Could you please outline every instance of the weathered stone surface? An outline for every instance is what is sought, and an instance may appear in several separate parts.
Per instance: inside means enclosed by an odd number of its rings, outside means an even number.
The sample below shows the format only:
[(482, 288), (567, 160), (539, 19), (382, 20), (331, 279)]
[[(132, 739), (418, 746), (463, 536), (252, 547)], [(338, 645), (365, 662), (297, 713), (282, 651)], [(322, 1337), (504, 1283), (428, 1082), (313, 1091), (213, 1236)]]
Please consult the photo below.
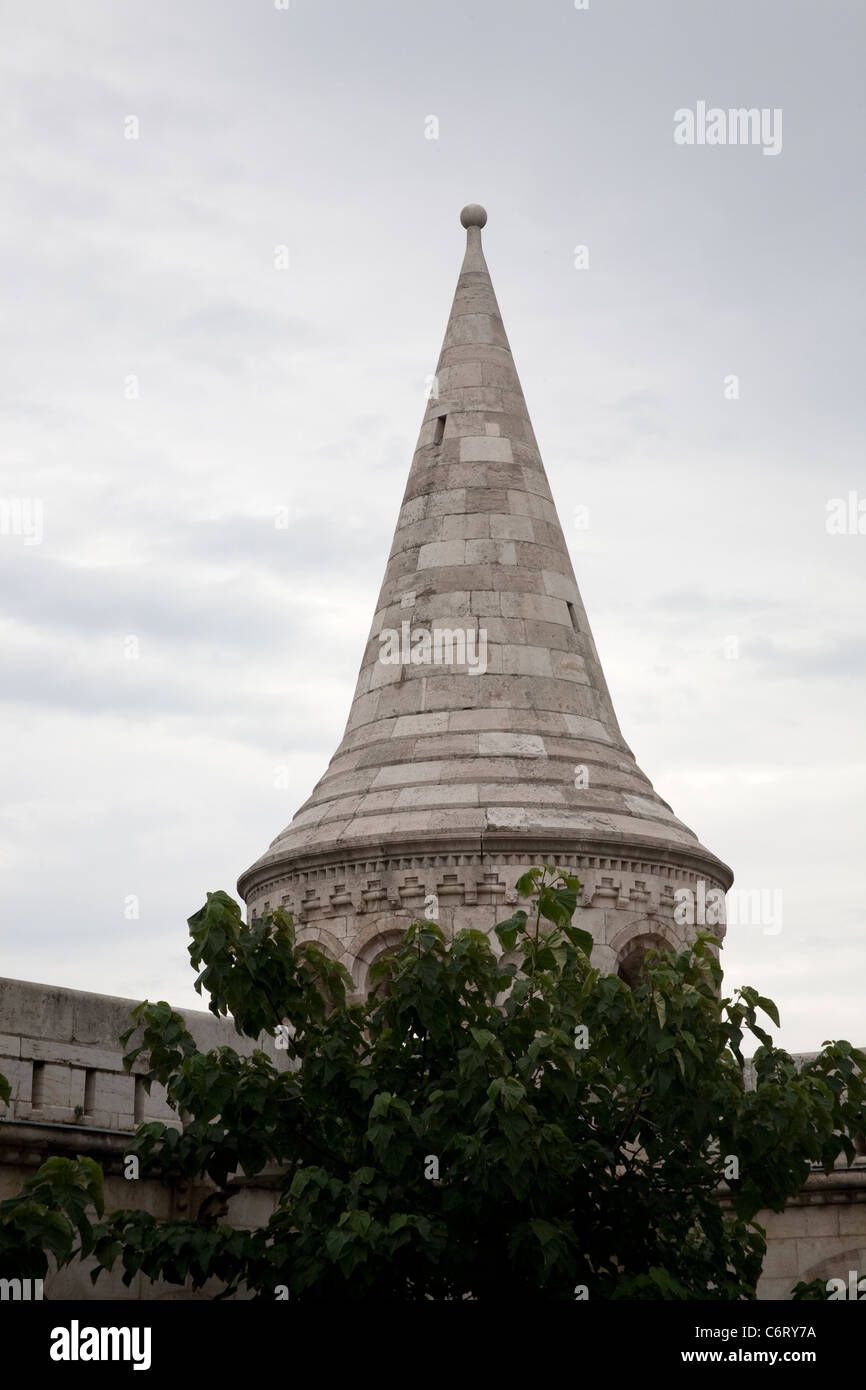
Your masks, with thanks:
[[(136, 1125), (157, 1119), (178, 1128), (179, 1116), (166, 1105), (164, 1089), (155, 1083), (149, 1096), (139, 1075), (144, 1062), (135, 1062), (132, 1075), (124, 1072), (119, 1034), (130, 1026), (130, 1011), (136, 1001), (0, 978), (0, 1015), (6, 1027), (0, 1038), (0, 1071), (12, 1084), (11, 1104), (0, 1106), (0, 1199), (19, 1194), (24, 1182), (49, 1155), (91, 1155), (105, 1168), (106, 1209), (141, 1208), (160, 1218), (194, 1218), (203, 1199), (215, 1189), (209, 1181), (161, 1183), (144, 1179), (128, 1183), (122, 1176), (124, 1151)], [(45, 1285), (46, 1298), (101, 1299), (213, 1297), (221, 1288), (215, 1281), (203, 1294), (136, 1278), (131, 1290), (121, 1283), (122, 1269), (101, 1278), (95, 1290), (89, 1278), (90, 1261), (48, 1275)], [(285, 1053), (274, 1050), (273, 1039), (263, 1036), (254, 1042), (238, 1037), (229, 1021), (216, 1020), (211, 1014), (179, 1011), (201, 1049), (228, 1045), (245, 1054), (257, 1046), (267, 1048), (279, 1069), (289, 1064)], [(274, 1206), (273, 1192), (252, 1185), (231, 1210), (234, 1222), (264, 1224)]]
[[(729, 886), (730, 870), (706, 850), (653, 790), (620, 732), (551, 494), (482, 250), (479, 222), (469, 220), (467, 248), (436, 373), (440, 395), (428, 402), (342, 745), (304, 807), (239, 883), (251, 913), (280, 901), (299, 914), (303, 933), (327, 929), (362, 989), (369, 950), (418, 914), (426, 893), (435, 893), (443, 862), (461, 869), (440, 902), (440, 920), (448, 931), (483, 918), (511, 892), (518, 874), (543, 858), (569, 864), (585, 883), (584, 922), (596, 936), (598, 961), (610, 968), (644, 929), (676, 943), (683, 937), (673, 921), (673, 887), (706, 879), (709, 886)], [(380, 898), (388, 911), (355, 960), (352, 941)], [(615, 890), (598, 883), (597, 868), (621, 866)], [(383, 662), (385, 637), (392, 655), (397, 634), (399, 660)], [(592, 905), (596, 889), (607, 906), (600, 916)]]

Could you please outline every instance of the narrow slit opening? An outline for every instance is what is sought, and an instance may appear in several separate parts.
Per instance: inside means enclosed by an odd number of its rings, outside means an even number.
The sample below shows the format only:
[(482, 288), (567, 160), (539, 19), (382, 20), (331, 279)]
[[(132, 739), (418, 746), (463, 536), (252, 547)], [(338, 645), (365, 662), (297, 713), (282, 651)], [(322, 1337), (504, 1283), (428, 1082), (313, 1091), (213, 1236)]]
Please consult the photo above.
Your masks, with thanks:
[(31, 1105), (34, 1107), (41, 1107), (43, 1103), (44, 1093), (44, 1062), (40, 1060), (34, 1060), (32, 1066), (32, 1076)]
[(97, 1074), (95, 1070), (91, 1069), (86, 1069), (85, 1074), (84, 1097), (84, 1113), (88, 1115), (92, 1114), (96, 1108), (96, 1086)]
[(576, 633), (579, 632), (579, 628), (574, 605), (569, 601), (567, 601), (567, 606), (571, 622), (573, 629)]
[(443, 441), (446, 419), (446, 415), (442, 415), (436, 418), (433, 441), (434, 446), (440, 445)]

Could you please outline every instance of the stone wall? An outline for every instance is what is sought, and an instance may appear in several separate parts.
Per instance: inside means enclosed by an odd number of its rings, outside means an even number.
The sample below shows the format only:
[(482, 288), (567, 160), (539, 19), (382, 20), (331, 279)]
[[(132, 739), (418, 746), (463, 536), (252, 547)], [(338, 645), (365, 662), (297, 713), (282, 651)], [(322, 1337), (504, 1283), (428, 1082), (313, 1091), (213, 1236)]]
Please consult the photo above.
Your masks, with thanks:
[[(119, 1035), (130, 1026), (131, 1000), (0, 978), (0, 1072), (12, 1082), (12, 1103), (0, 1110), (0, 1199), (14, 1195), (44, 1159), (54, 1154), (92, 1156), (104, 1166), (106, 1208), (142, 1208), (163, 1219), (194, 1219), (215, 1188), (211, 1182), (163, 1184), (149, 1180), (127, 1181), (123, 1175), (123, 1156), (137, 1124), (150, 1120), (179, 1124), (158, 1085), (148, 1097), (140, 1078), (143, 1066), (137, 1063), (131, 1075), (124, 1073)], [(847, 1282), (850, 1270), (866, 1273), (866, 1156), (861, 1155), (856, 1166), (826, 1175), (816, 1171), (783, 1213), (761, 1212), (758, 1218), (768, 1231), (768, 1251), (757, 1295), (763, 1299), (787, 1299), (797, 1280), (841, 1278)], [(213, 1296), (218, 1286), (196, 1293), (136, 1277), (126, 1289), (117, 1270), (91, 1285), (90, 1263), (52, 1273), (46, 1281), (45, 1296), (50, 1299), (174, 1299)], [(265, 1224), (275, 1205), (276, 1173), (242, 1182), (229, 1207), (231, 1223), (250, 1228)], [(255, 1045), (273, 1051), (273, 1040), (264, 1036), (254, 1043), (237, 1035), (232, 1025), (208, 1013), (180, 1010), (200, 1049), (228, 1045), (247, 1055)], [(273, 1052), (276, 1065), (288, 1065), (285, 1053)]]
[[(206, 1179), (194, 1185), (181, 1180), (170, 1185), (144, 1179), (130, 1181), (123, 1176), (123, 1155), (137, 1125), (154, 1119), (178, 1126), (178, 1118), (165, 1101), (163, 1088), (154, 1083), (149, 1096), (140, 1077), (145, 1066), (136, 1062), (130, 1075), (124, 1071), (119, 1036), (131, 1026), (130, 1012), (136, 1001), (9, 979), (0, 979), (0, 1071), (12, 1084), (10, 1106), (0, 1106), (0, 1200), (16, 1194), (44, 1160), (52, 1155), (93, 1157), (104, 1166), (106, 1209), (142, 1208), (163, 1219), (192, 1219), (216, 1187)], [(126, 1289), (117, 1270), (102, 1275), (94, 1288), (89, 1277), (92, 1262), (52, 1273), (44, 1284), (46, 1298), (167, 1298), (211, 1296), (220, 1286), (195, 1294), (172, 1285), (155, 1285), (138, 1275)], [(255, 1042), (238, 1036), (232, 1024), (205, 1012), (178, 1010), (202, 1051), (227, 1044), (246, 1056), (257, 1046), (273, 1051), (273, 1040), (264, 1036)], [(275, 1203), (272, 1186), (266, 1176), (243, 1187), (231, 1200), (232, 1222), (251, 1227), (266, 1223)], [(274, 1053), (276, 1066), (286, 1065), (286, 1053)]]
[(826, 1176), (821, 1170), (811, 1174), (802, 1192), (788, 1203), (783, 1213), (762, 1211), (757, 1218), (766, 1230), (768, 1247), (757, 1297), (767, 1300), (788, 1299), (796, 1282), (840, 1278), (848, 1285), (850, 1270), (866, 1276), (866, 1159), (861, 1158), (852, 1169), (839, 1169)]

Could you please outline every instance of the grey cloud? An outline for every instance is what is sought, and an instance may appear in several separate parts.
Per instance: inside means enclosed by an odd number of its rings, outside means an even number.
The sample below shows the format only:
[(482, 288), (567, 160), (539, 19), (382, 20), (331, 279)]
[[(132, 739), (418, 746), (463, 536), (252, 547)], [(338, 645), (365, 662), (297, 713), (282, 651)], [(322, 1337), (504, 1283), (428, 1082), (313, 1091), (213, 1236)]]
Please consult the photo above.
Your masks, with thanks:
[[(51, 631), (150, 636), (160, 641), (213, 645), (247, 654), (273, 645), (276, 636), (284, 654), (301, 653), (320, 633), (324, 618), (340, 616), (338, 574), (349, 580), (363, 569), (368, 579), (384, 565), (383, 548), (368, 531), (327, 518), (294, 520), (286, 531), (276, 529), (272, 520), (244, 518), (182, 525), (168, 518), (165, 535), (153, 538), (153, 558), (133, 566), (89, 567), (54, 559), (45, 551), (34, 558), (35, 546), (25, 558), (0, 545), (0, 588), (4, 616)], [(320, 574), (322, 605), (308, 606), (306, 596)], [(215, 576), (207, 565), (236, 568), (232, 574)], [(261, 586), (259, 575), (275, 581), (281, 593)], [(329, 593), (335, 596), (330, 608), (324, 601)], [(366, 633), (358, 632), (359, 650)]]
[(758, 595), (736, 594), (726, 585), (724, 592), (715, 594), (696, 588), (667, 591), (646, 601), (644, 606), (647, 610), (661, 614), (672, 613), (712, 614), (716, 623), (727, 613), (735, 613), (739, 615), (750, 615), (787, 606), (781, 601), (765, 594)]
[[(320, 657), (308, 668), (302, 663), (275, 668), (263, 663), (261, 685), (250, 675), (247, 663), (224, 656), (217, 664), (189, 659), (182, 669), (151, 654), (145, 641), (138, 660), (125, 660), (119, 643), (115, 661), (107, 663), (103, 653), (89, 653), (85, 642), (77, 652), (47, 646), (39, 653), (10, 652), (7, 640), (3, 687), (0, 699), (8, 727), (17, 725), (17, 711), (69, 714), (90, 719), (111, 716), (130, 721), (129, 739), (137, 738), (135, 728), (166, 718), (184, 724), (190, 736), (200, 736), (204, 728), (215, 744), (235, 742), (281, 757), (296, 747), (312, 747), (322, 739), (323, 770), (330, 753), (326, 740), (334, 738), (337, 724), (348, 716), (355, 672), (351, 667), (330, 667)], [(341, 711), (336, 719), (328, 716), (331, 709)]]
[(192, 354), (194, 362), (235, 378), (238, 371), (252, 370), (266, 363), (273, 365), (286, 354), (296, 354), (322, 348), (322, 336), (313, 323), (305, 319), (264, 310), (256, 310), (229, 301), (207, 304), (178, 320), (160, 342), (160, 346), (175, 353)]
[(236, 563), (250, 566), (285, 584), (290, 595), (292, 582), (305, 581), (320, 572), (336, 591), (338, 575), (349, 578), (363, 569), (371, 573), (384, 567), (390, 540), (382, 529), (363, 526), (357, 518), (324, 513), (309, 515), (293, 514), (292, 504), (288, 502), (287, 526), (276, 526), (277, 515), (257, 517), (241, 516), (171, 525), (156, 543), (160, 549), (181, 558), (193, 557), (216, 564)]
[[(766, 0), (743, 25), (704, 6), (527, 6), (524, 0), (440, 1), (434, 15), (399, 0), (361, 7), (293, 4), (287, 12), (204, 0), (131, 7), (98, 0), (75, 7), (15, 7), (16, 38), (0, 53), (11, 160), (4, 256), (2, 381), (17, 402), (6, 413), (0, 494), (46, 496), (46, 545), (25, 555), (0, 540), (0, 597), (8, 722), (30, 734), (7, 750), (14, 784), (28, 787), (39, 756), (58, 767), (73, 727), (81, 764), (31, 805), (16, 806), (23, 856), (6, 915), (16, 974), (101, 990), (179, 997), (186, 917), (216, 880), (227, 886), (297, 809), (259, 785), (270, 764), (321, 750), (321, 772), (342, 731), (421, 416), (424, 375), (433, 370), (464, 244), (456, 214), (467, 200), (486, 203), (485, 248), (567, 538), (574, 504), (590, 504), (593, 529), (573, 543), (576, 572), (627, 738), (667, 799), (739, 873), (771, 851), (832, 922), (851, 917), (852, 879), (826, 867), (862, 823), (861, 787), (841, 765), (862, 762), (863, 595), (853, 539), (825, 546), (823, 501), (860, 484), (864, 361), (859, 306), (863, 274), (861, 199), (863, 4), (842, 3), (829, 18), (805, 0)], [(784, 152), (675, 148), (672, 112), (695, 101), (784, 106)], [(830, 701), (838, 758), (824, 804), (798, 789), (795, 813), (748, 791), (727, 798), (704, 769), (792, 767), (801, 730), (821, 749)], [(93, 891), (92, 850), (125, 866), (132, 851), (119, 825), (130, 796), (141, 797), (136, 877), (160, 888), (165, 914), (142, 922), (133, 965), (117, 951), (116, 907)], [(788, 926), (761, 982), (783, 1007), (785, 1030), (803, 1048), (823, 1034), (800, 984), (783, 973)], [(36, 863), (47, 900), (79, 900), (64, 922), (80, 947), (59, 959), (43, 913), (33, 940), (20, 940)], [(824, 1015), (836, 977), (863, 978), (863, 953), (829, 959), (813, 939), (802, 944)], [(111, 739), (118, 721), (127, 747), (160, 765), (158, 788), (115, 787)], [(295, 507), (287, 532), (247, 516), (271, 502)], [(117, 643), (130, 631), (144, 639), (137, 673), (121, 666)], [(81, 817), (81, 780), (106, 787), (103, 809)], [(227, 797), (199, 794), (202, 762), (230, 786)], [(282, 279), (270, 269), (273, 243), (289, 242), (292, 268)], [(126, 373), (141, 372), (141, 408), (122, 402)], [(740, 631), (740, 663), (722, 661), (721, 639)], [(722, 400), (722, 374), (741, 375), (741, 400)], [(141, 116), (141, 141), (123, 141), (122, 120)], [(423, 138), (428, 111), (442, 120), (439, 141)], [(590, 246), (590, 269), (573, 268), (575, 244)], [(802, 844), (818, 845), (814, 864), (802, 865)]]
[(742, 658), (755, 660), (771, 677), (781, 678), (790, 677), (805, 681), (817, 679), (862, 679), (866, 674), (866, 638), (856, 635), (798, 646), (785, 645), (769, 637), (743, 642), (741, 649)]

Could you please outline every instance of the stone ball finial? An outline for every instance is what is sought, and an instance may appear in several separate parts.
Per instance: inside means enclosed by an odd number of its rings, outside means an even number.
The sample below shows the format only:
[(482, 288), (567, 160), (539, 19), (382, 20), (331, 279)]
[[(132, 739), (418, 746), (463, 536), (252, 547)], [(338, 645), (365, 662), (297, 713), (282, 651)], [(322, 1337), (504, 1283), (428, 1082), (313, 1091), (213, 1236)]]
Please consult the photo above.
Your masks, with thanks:
[(484, 207), (478, 204), (469, 204), (463, 208), (460, 214), (460, 220), (463, 227), (467, 229), (473, 226), (483, 228), (487, 221), (487, 213)]

